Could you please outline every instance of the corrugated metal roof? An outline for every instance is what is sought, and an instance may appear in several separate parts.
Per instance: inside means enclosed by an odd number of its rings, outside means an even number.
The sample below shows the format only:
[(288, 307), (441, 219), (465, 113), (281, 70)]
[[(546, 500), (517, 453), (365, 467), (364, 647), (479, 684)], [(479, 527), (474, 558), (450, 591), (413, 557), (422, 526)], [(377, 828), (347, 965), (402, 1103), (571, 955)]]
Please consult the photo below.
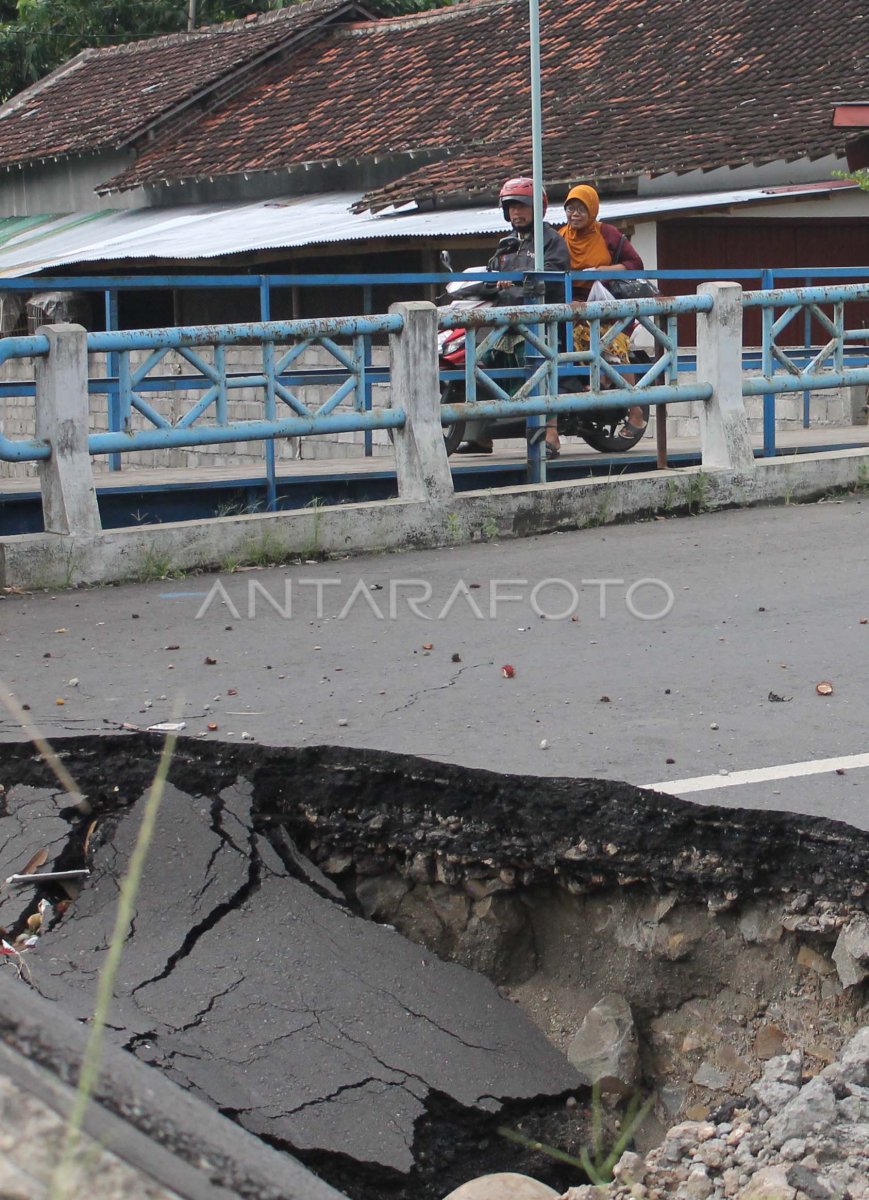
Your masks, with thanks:
[[(440, 241), (464, 235), (492, 235), (505, 231), (500, 209), (494, 206), (421, 212), (414, 207), (353, 214), (350, 209), (361, 197), (359, 193), (334, 193), (230, 205), (215, 204), (0, 219), (0, 278), (34, 274), (48, 268), (100, 262), (111, 263), (148, 259), (206, 260), (251, 251), (395, 238), (437, 237)], [(854, 185), (842, 182), (783, 188), (758, 188), (651, 198), (634, 198), (602, 202), (601, 217), (605, 220), (654, 218), (669, 213), (794, 198), (803, 194), (817, 196)], [(564, 217), (560, 206), (551, 206), (547, 217), (557, 223)]]

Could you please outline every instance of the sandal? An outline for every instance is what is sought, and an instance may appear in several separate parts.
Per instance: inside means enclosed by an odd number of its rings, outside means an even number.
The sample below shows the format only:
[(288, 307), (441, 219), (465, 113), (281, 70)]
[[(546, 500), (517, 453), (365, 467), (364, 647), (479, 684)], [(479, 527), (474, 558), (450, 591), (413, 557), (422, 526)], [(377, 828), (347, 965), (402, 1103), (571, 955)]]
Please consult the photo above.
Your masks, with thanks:
[(640, 426), (633, 426), (630, 422), (626, 421), (616, 436), (621, 439), (628, 441), (632, 444), (637, 441), (645, 434), (647, 427), (647, 422)]
[(460, 454), (493, 454), (493, 444), (487, 445), (474, 441), (463, 441), (457, 448), (455, 453)]
[(549, 461), (560, 458), (560, 448), (554, 446), (547, 442), (545, 445), (545, 450), (546, 460)]

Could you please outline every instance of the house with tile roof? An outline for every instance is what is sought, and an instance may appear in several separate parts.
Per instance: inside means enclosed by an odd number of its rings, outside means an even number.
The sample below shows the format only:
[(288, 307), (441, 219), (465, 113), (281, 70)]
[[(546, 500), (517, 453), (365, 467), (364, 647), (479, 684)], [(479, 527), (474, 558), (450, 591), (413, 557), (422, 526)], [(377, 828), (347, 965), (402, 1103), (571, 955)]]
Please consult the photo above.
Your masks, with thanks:
[[(0, 107), (0, 274), (200, 265), (263, 270), (432, 270), (441, 247), (464, 249), (464, 262), (479, 261), (502, 227), (496, 192), (505, 176), (527, 170), (531, 161), (528, 0), (460, 0), (448, 7), (401, 18), (375, 19), (355, 0), (304, 0), (290, 8), (222, 26), (84, 53)], [(869, 61), (869, 12), (860, 0), (585, 0), (540, 0), (544, 175), (554, 206), (578, 180), (596, 182), (604, 199), (602, 216), (624, 222), (650, 268), (869, 264), (869, 197), (834, 174), (857, 164), (864, 132), (832, 122), (835, 108), (855, 101)]]

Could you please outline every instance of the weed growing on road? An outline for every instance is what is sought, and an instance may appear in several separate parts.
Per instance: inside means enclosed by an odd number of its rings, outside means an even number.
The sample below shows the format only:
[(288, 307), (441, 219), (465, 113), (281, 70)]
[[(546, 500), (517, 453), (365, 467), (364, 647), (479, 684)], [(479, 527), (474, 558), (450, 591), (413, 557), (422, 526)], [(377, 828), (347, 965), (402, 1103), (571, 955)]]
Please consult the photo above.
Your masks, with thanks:
[(260, 535), (258, 541), (254, 543), (249, 554), (244, 554), (244, 560), (254, 566), (261, 567), (279, 565), (287, 561), (289, 554), (283, 542), (272, 531), (264, 530)]
[(610, 1148), (606, 1148), (602, 1132), (600, 1085), (599, 1081), (593, 1084), (592, 1099), (592, 1157), (587, 1149), (583, 1148), (580, 1157), (583, 1168), (592, 1184), (602, 1187), (613, 1180), (612, 1170), (652, 1107), (654, 1100), (652, 1095), (642, 1102), (639, 1093), (633, 1093), (628, 1103), (622, 1120), (619, 1135)]
[(501, 1136), (530, 1150), (538, 1152), (582, 1171), (593, 1186), (605, 1186), (613, 1180), (612, 1170), (652, 1108), (654, 1097), (650, 1095), (644, 1102), (638, 1093), (634, 1093), (629, 1100), (619, 1126), (618, 1135), (609, 1146), (603, 1132), (603, 1108), (600, 1091), (600, 1085), (597, 1081), (592, 1087), (592, 1142), (590, 1148), (583, 1147), (578, 1158), (560, 1149), (526, 1137), (517, 1131), (501, 1126), (497, 1131)]
[(701, 471), (684, 477), (668, 479), (666, 483), (664, 505), (665, 510), (669, 512), (684, 507), (691, 516), (708, 511), (711, 506), (710, 499), (711, 478)]
[(313, 497), (305, 507), (311, 509), (314, 515), (314, 522), (311, 540), (302, 550), (302, 559), (314, 558), (320, 554), (320, 543), (323, 500), (318, 497)]
[(173, 568), (171, 556), (150, 546), (145, 549), (139, 568), (131, 577), (137, 582), (151, 582), (168, 577), (173, 574), (179, 574), (178, 570)]

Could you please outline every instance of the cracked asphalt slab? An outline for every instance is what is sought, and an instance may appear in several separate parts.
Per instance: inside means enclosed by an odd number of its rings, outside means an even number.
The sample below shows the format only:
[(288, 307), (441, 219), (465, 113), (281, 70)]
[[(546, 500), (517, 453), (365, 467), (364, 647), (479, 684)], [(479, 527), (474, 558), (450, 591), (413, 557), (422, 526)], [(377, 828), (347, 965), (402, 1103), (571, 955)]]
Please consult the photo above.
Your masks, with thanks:
[[(250, 784), (242, 780), (210, 796), (169, 785), (136, 903), (115, 988), (109, 1031), (116, 1042), (268, 1143), (301, 1153), (338, 1156), (405, 1175), (413, 1168), (415, 1131), (433, 1096), (459, 1113), (495, 1114), (508, 1102), (562, 1095), (580, 1084), (577, 1073), (536, 1028), (481, 975), (439, 960), (390, 929), (357, 918), (322, 887), (297, 851), (286, 861), (254, 827)], [(28, 958), (30, 985), (81, 1022), (89, 1019), (115, 916), (118, 888), (134, 844), (145, 799), (139, 795), (129, 809), (100, 817), (90, 845), (91, 875), (67, 916), (44, 934)], [(292, 775), (285, 784), (293, 797)]]

